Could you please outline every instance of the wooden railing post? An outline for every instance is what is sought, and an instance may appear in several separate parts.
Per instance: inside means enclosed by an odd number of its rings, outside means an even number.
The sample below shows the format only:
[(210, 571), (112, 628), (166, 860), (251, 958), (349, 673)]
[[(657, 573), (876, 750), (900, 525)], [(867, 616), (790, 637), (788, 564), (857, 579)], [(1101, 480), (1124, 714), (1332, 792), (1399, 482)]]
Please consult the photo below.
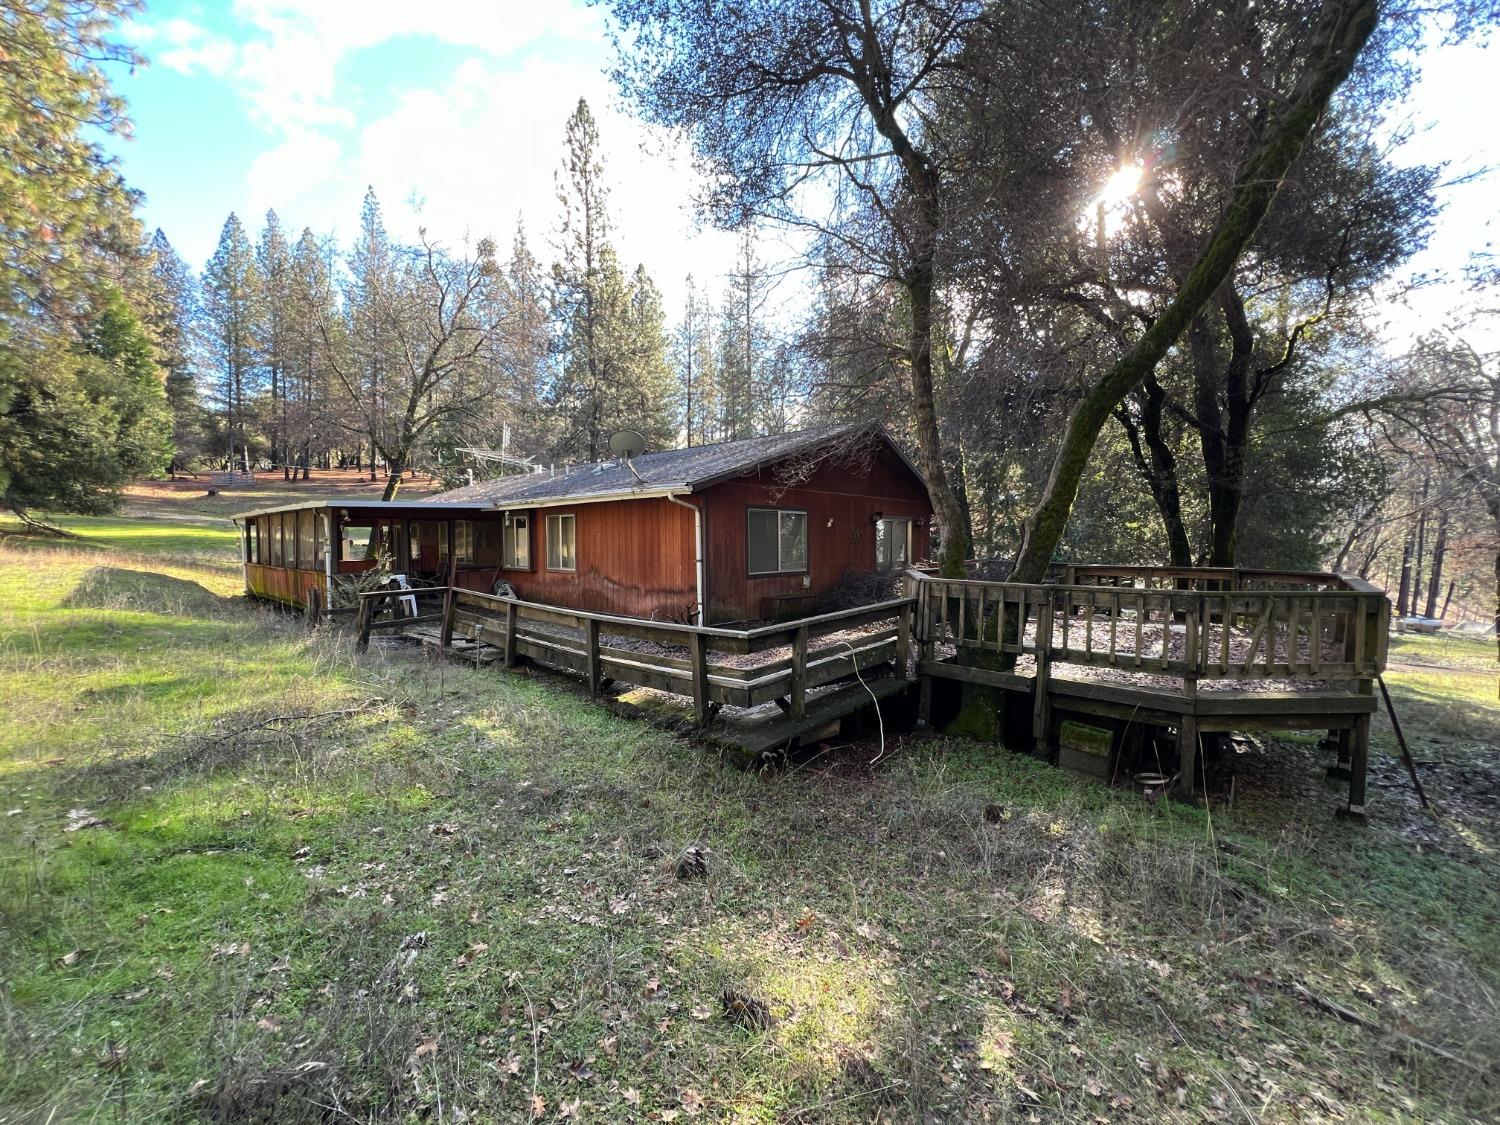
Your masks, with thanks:
[(806, 669), (808, 642), (808, 628), (804, 625), (797, 630), (792, 649), (791, 685), (790, 697), (791, 717), (795, 720), (802, 720), (806, 714)]
[(909, 674), (913, 609), (913, 605), (909, 603), (900, 609), (898, 616), (896, 647), (896, 667), (898, 675), (904, 678)]
[(362, 653), (367, 651), (369, 642), (373, 598), (363, 595), (360, 599), (357, 621), (357, 632), (356, 651)]
[(709, 720), (709, 688), (707, 676), (707, 656), (704, 636), (695, 628), (688, 635), (689, 658), (693, 691), (693, 703), (695, 724), (700, 728), (707, 727)]
[(451, 585), (446, 588), (444, 597), (442, 622), (439, 641), (440, 649), (446, 649), (450, 647), (454, 630), (456, 614), (455, 588)]
[(590, 698), (596, 698), (599, 693), (601, 678), (599, 644), (599, 624), (597, 620), (590, 618), (585, 622), (586, 643), (587, 677)]
[(503, 660), (503, 666), (508, 669), (513, 667), (515, 663), (517, 647), (516, 642), (518, 608), (514, 602), (509, 602), (506, 608), (506, 625)]

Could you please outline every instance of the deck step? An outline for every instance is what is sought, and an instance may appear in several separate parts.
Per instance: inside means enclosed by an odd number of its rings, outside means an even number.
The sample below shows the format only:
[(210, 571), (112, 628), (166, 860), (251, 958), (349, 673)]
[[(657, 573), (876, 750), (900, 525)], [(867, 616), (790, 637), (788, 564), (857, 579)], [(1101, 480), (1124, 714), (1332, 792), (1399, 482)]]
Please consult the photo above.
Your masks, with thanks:
[(806, 716), (795, 720), (789, 716), (749, 723), (732, 718), (722, 717), (696, 736), (701, 740), (751, 759), (785, 747), (797, 738), (872, 705), (872, 700), (883, 701), (914, 689), (918, 681), (889, 675), (846, 684), (807, 700)]

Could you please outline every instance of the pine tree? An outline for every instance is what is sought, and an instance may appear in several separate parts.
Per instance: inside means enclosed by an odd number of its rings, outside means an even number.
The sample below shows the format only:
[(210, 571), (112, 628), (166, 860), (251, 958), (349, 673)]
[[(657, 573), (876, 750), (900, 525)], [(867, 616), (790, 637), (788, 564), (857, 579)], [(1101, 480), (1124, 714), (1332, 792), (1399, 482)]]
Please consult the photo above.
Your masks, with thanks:
[(259, 341), (259, 315), (261, 280), (250, 241), (239, 218), (231, 213), (223, 228), (217, 248), (205, 271), (203, 287), (208, 351), (217, 372), (216, 395), (223, 409), (225, 451), (228, 464), (251, 468), (249, 404), (254, 388)]
[(256, 261), (261, 281), (260, 356), (263, 377), (269, 393), (266, 415), (270, 437), (269, 455), (273, 466), (281, 464), (285, 480), (292, 479), (291, 458), (287, 446), (288, 408), (285, 382), (288, 363), (288, 322), (292, 312), (291, 253), (278, 216), (273, 209), (266, 213), (266, 224), (256, 249)]
[(602, 458), (608, 433), (605, 417), (617, 360), (614, 350), (625, 293), (615, 256), (609, 244), (608, 191), (605, 183), (597, 127), (586, 101), (581, 99), (565, 125), (566, 154), (563, 173), (558, 178), (558, 198), (563, 210), (560, 233), (560, 260), (554, 267), (554, 305), (561, 324), (562, 365), (554, 395), (568, 422), (567, 445), (591, 462)]
[(207, 418), (200, 398), (195, 360), (195, 326), (199, 314), (196, 276), (171, 245), (160, 227), (153, 233), (148, 252), (150, 264), (146, 321), (155, 338), (159, 361), (165, 372), (165, 391), (173, 419), (172, 443), (173, 451), (170, 470), (190, 468), (204, 451), (207, 438)]
[(620, 375), (620, 392), (615, 399), (611, 422), (613, 429), (627, 428), (639, 431), (647, 440), (649, 449), (675, 448), (677, 433), (674, 406), (675, 385), (668, 353), (666, 319), (660, 292), (643, 267), (638, 265), (630, 283), (624, 335), (627, 349)]
[(377, 450), (382, 442), (386, 410), (386, 384), (395, 362), (392, 323), (395, 313), (397, 260), (387, 235), (377, 196), (370, 187), (362, 205), (359, 237), (349, 258), (350, 286), (347, 299), (353, 385), (346, 388), (359, 411), (358, 422), (370, 447), (369, 479), (376, 479)]
[(336, 425), (332, 391), (332, 357), (344, 348), (346, 341), (336, 302), (329, 250), (322, 246), (311, 230), (305, 227), (291, 255), (284, 343), (286, 360), (284, 394), (287, 421), (284, 432), (292, 478), (309, 479), (314, 455), (327, 455)]
[(675, 334), (674, 351), (682, 397), (682, 425), (687, 446), (712, 443), (719, 439), (718, 409), (719, 379), (711, 304), (697, 288), (693, 276), (689, 275), (682, 319)]

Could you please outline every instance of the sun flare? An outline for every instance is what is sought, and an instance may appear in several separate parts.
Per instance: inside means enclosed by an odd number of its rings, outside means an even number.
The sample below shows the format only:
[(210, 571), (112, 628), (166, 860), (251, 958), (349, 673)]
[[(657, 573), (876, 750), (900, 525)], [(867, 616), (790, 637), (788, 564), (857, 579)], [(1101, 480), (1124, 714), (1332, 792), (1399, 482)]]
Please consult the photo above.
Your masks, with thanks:
[(1098, 201), (1110, 208), (1123, 204), (1136, 192), (1142, 181), (1144, 170), (1139, 163), (1123, 165), (1112, 174), (1098, 197)]

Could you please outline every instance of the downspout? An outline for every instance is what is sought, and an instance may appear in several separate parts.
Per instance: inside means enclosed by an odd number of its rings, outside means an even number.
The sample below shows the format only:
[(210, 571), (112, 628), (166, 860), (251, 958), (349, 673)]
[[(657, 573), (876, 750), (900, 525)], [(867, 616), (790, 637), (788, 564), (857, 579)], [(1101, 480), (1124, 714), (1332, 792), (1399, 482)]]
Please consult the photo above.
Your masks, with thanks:
[(701, 506), (688, 503), (680, 499), (675, 494), (667, 493), (664, 498), (675, 505), (690, 510), (694, 517), (696, 599), (697, 625), (702, 626), (706, 624), (705, 585), (705, 557), (702, 512)]
[(329, 508), (324, 514), (325, 595), (324, 600), (325, 612), (331, 614), (334, 607), (333, 602), (334, 583), (333, 578), (335, 564), (334, 560), (335, 542), (332, 534), (334, 525), (333, 509)]

